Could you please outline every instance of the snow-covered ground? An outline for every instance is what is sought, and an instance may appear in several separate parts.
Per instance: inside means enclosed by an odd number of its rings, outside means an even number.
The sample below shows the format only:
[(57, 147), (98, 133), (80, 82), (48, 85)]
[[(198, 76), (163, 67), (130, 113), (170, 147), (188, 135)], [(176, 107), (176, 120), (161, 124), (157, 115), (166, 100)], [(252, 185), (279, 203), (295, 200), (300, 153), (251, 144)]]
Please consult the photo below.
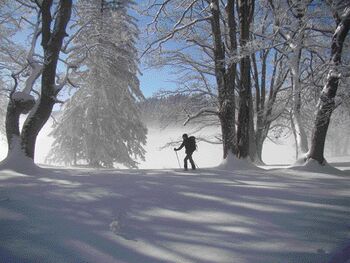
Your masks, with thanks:
[(337, 251), (348, 244), (350, 231), (350, 190), (349, 170), (333, 174), (323, 173), (317, 170), (307, 172), (296, 169), (273, 170), (253, 169), (234, 162), (226, 164), (236, 169), (226, 170), (222, 167), (201, 169), (192, 173), (171, 169), (147, 170), (92, 170), (86, 169), (28, 168), (25, 173), (8, 170), (0, 170), (0, 262), (23, 263), (39, 262), (86, 263), (151, 263), (166, 262), (183, 263), (187, 262), (212, 263), (335, 263), (346, 262), (346, 258), (350, 258), (349, 247), (331, 261)]
[[(259, 169), (233, 160), (218, 168), (222, 156), (221, 147), (200, 142), (198, 151), (194, 153), (194, 159), (201, 169), (194, 172), (184, 172), (179, 169), (177, 159), (172, 147), (160, 149), (167, 142), (181, 138), (182, 133), (187, 132), (186, 128), (161, 130), (152, 128), (149, 132), (146, 161), (140, 164), (140, 170), (117, 170), (69, 169), (49, 167), (36, 168), (25, 162), (21, 172), (0, 168), (0, 262), (9, 263), (59, 262), (66, 263), (153, 263), (164, 262), (185, 263), (189, 262), (204, 263), (345, 263), (350, 257), (350, 180), (350, 157), (327, 159), (343, 172), (327, 167), (322, 171), (312, 163), (308, 167), (285, 169), (293, 160), (294, 150), (287, 144), (283, 145), (265, 144), (264, 161), (270, 164)], [(51, 129), (46, 128), (39, 135), (36, 154), (36, 162), (42, 163), (53, 141), (47, 135)], [(2, 143), (0, 157), (6, 157), (6, 144)], [(184, 154), (181, 150), (179, 157), (181, 164)]]

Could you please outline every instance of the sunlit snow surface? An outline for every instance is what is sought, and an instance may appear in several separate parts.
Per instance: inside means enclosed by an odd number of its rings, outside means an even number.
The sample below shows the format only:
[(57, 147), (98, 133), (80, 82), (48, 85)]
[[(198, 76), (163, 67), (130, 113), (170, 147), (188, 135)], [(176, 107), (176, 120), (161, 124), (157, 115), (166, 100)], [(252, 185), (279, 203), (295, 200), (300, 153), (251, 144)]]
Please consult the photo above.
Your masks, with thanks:
[[(350, 157), (327, 159), (330, 164), (344, 171), (342, 173), (328, 167), (323, 169), (311, 162), (306, 167), (289, 167), (294, 158), (294, 149), (287, 143), (280, 145), (268, 143), (264, 146), (264, 161), (270, 165), (257, 168), (248, 163), (232, 159), (220, 165), (222, 154), (221, 146), (199, 142), (193, 157), (200, 169), (195, 172), (185, 172), (180, 169), (172, 146), (161, 149), (168, 141), (180, 139), (186, 128), (160, 130), (152, 128), (149, 132), (146, 161), (140, 164), (141, 170), (109, 170), (42, 168), (34, 167), (19, 160), (21, 171), (0, 170), (0, 263), (53, 263), (57, 262), (68, 263), (157, 263), (161, 262), (188, 263), (331, 263), (344, 263), (350, 256), (350, 180)], [(47, 136), (50, 130), (46, 125), (37, 140), (36, 163), (43, 162), (53, 140)], [(6, 144), (2, 143), (0, 157), (6, 157)], [(184, 157), (184, 151), (179, 151), (180, 166)]]
[[(316, 263), (329, 262), (332, 256), (349, 242), (350, 190), (349, 171), (332, 174), (291, 169), (275, 170), (251, 169), (237, 163), (236, 169), (229, 171), (225, 165), (210, 169), (201, 169), (195, 172), (170, 169), (154, 170), (108, 170), (33, 168), (24, 173), (5, 170), (0, 171), (0, 262), (51, 262), (156, 263), (161, 262), (236, 263)], [(339, 256), (337, 262), (343, 262)]]

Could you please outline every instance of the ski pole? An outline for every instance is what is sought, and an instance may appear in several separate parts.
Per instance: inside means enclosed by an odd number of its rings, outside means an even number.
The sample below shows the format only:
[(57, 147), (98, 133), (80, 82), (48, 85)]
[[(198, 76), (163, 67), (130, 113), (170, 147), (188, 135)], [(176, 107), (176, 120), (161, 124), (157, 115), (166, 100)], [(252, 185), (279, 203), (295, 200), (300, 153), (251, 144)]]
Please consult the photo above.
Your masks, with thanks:
[(181, 168), (180, 162), (179, 159), (177, 152), (178, 151), (175, 151), (178, 163), (180, 168)]
[(195, 166), (199, 169), (199, 165), (198, 167), (197, 163), (194, 162)]

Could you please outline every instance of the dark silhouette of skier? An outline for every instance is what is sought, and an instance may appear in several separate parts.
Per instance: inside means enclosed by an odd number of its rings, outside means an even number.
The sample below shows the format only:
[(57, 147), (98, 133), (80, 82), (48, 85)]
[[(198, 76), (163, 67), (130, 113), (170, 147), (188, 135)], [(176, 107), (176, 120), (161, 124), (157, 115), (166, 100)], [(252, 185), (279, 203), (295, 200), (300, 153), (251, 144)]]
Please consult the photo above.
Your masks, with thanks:
[(185, 150), (186, 156), (184, 159), (184, 169), (188, 171), (187, 160), (189, 160), (191, 164), (192, 170), (195, 170), (196, 168), (195, 164), (192, 158), (192, 155), (193, 153), (196, 149), (195, 137), (194, 136), (188, 137), (188, 135), (187, 134), (183, 134), (182, 139), (183, 137), (183, 141), (179, 148), (174, 148), (174, 151), (178, 151), (185, 147)]

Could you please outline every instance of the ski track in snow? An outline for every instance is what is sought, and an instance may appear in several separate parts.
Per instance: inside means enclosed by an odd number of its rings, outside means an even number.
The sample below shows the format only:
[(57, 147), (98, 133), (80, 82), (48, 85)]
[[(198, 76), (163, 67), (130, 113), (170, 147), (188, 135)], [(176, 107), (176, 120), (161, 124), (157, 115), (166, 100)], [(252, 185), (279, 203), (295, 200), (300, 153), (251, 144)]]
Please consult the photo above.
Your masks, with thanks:
[(328, 263), (333, 258), (332, 263), (345, 263), (346, 250), (341, 250), (349, 239), (350, 197), (350, 184), (348, 171), (334, 175), (323, 173), (289, 169), (282, 170), (240, 169), (232, 171), (217, 169), (203, 169), (185, 172), (178, 170), (105, 170), (43, 168), (29, 170), (25, 174), (9, 170), (0, 170), (0, 262), (23, 263), (39, 262), (106, 263), (110, 262), (125, 263), (191, 262), (206, 263)]

